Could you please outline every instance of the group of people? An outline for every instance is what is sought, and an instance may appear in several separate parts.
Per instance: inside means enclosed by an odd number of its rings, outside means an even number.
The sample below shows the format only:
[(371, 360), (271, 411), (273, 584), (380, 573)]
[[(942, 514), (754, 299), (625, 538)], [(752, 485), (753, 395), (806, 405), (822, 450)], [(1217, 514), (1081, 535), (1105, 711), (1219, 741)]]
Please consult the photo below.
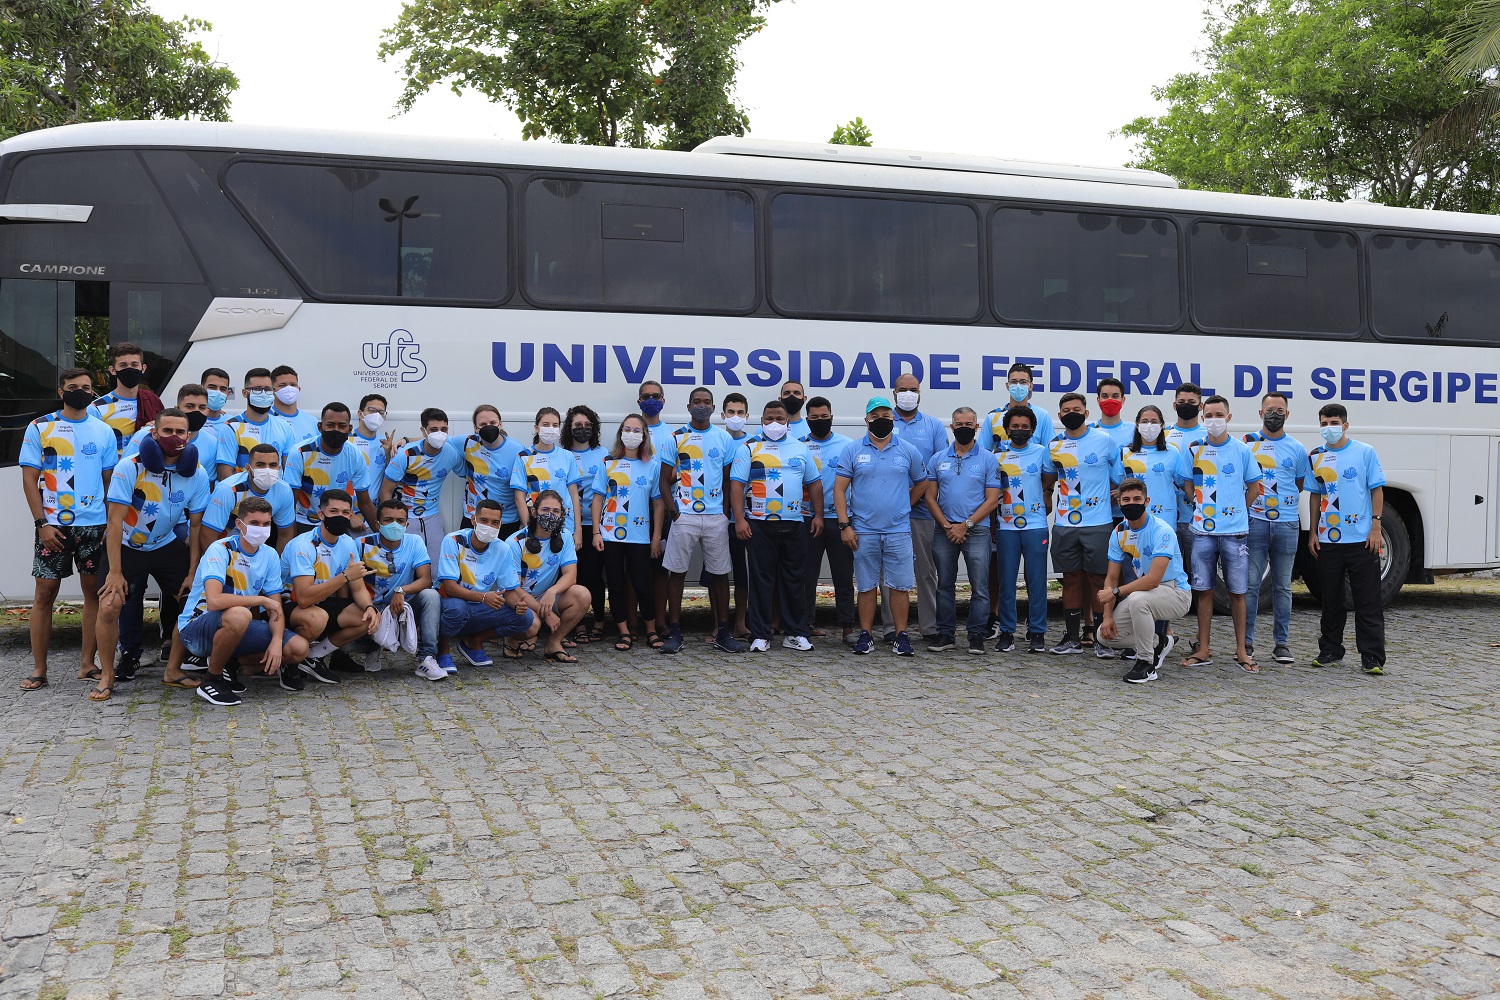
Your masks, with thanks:
[[(1106, 377), (1088, 397), (1064, 393), (1055, 416), (1035, 403), (1029, 367), (1011, 366), (1005, 404), (986, 413), (960, 406), (944, 420), (921, 409), (921, 381), (908, 373), (864, 405), (864, 435), (838, 434), (831, 401), (790, 380), (752, 416), (745, 395), (693, 388), (685, 425), (664, 422), (665, 388), (648, 380), (610, 438), (590, 406), (538, 410), (528, 441), (510, 436), (495, 405), (471, 411), (472, 432), (457, 438), (443, 409), (422, 410), (418, 438), (406, 442), (385, 427), (387, 400), (376, 392), (314, 412), (299, 407), (298, 373), (288, 365), (245, 372), (237, 414), (229, 374), (209, 367), (167, 407), (147, 388), (144, 352), (125, 342), (110, 349), (110, 391), (96, 396), (90, 372), (73, 367), (59, 376), (59, 408), (27, 426), (20, 463), (36, 530), (31, 638), (35, 664), (22, 689), (45, 688), (51, 613), (62, 579), (80, 574), (84, 601), (80, 677), (95, 680), (88, 697), (106, 701), (141, 665), (143, 598), (151, 580), (161, 589), (163, 681), (218, 705), (238, 705), (248, 674), (267, 674), (289, 691), (381, 668), (388, 657), (412, 654), (417, 675), (434, 682), (493, 662), (484, 645), (497, 639), (502, 656), (570, 663), (585, 642), (682, 652), (682, 596), (695, 555), (712, 605), (714, 648), (728, 652), (813, 649), (817, 587), (825, 559), (833, 581), (837, 630), (857, 655), (888, 644), (898, 656), (957, 648), (959, 560), (968, 577), (967, 650), (1124, 656), (1130, 683), (1153, 681), (1177, 642), (1169, 624), (1197, 605), (1197, 636), (1181, 665), (1210, 666), (1214, 579), (1220, 574), (1231, 598), (1237, 665), (1254, 673), (1256, 612), (1262, 578), (1274, 589), (1273, 660), (1288, 664), (1291, 583), (1303, 490), (1318, 496), (1310, 540), (1325, 604), (1316, 666), (1343, 660), (1345, 579), (1354, 593), (1357, 650), (1366, 673), (1381, 674), (1385, 661), (1379, 579), (1383, 474), (1373, 449), (1349, 437), (1348, 412), (1332, 402), (1318, 412), (1323, 444), (1309, 452), (1285, 432), (1290, 400), (1276, 391), (1262, 397), (1257, 431), (1234, 437), (1228, 400), (1185, 383), (1175, 391), (1173, 421), (1149, 403), (1126, 421), (1124, 385)], [(1062, 576), (1063, 633), (1050, 647), (1046, 636), (1048, 560)], [(449, 532), (439, 499), (449, 475), (464, 482), (463, 523)], [(1024, 573), (1027, 606), (1021, 619), (1016, 582)]]

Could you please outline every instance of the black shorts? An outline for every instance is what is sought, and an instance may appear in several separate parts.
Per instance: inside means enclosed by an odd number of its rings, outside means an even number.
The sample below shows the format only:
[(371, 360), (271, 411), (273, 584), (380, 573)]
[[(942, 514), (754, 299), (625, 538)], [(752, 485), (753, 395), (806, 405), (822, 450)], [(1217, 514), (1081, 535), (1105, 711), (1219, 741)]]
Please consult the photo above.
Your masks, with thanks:
[[(120, 572), (130, 584), (130, 598), (146, 588), (149, 579), (154, 578), (164, 595), (174, 596), (180, 588), (187, 575), (190, 553), (186, 543), (176, 537), (153, 551), (141, 551), (122, 545)], [(110, 569), (107, 546), (98, 570), (100, 577), (107, 575)]]
[(34, 537), (34, 553), (32, 576), (38, 579), (66, 579), (72, 576), (75, 568), (82, 575), (98, 575), (105, 553), (105, 525), (84, 526), (76, 525), (55, 526), (63, 537), (63, 547), (58, 551), (49, 553), (44, 551), (40, 541), (40, 528)]
[(341, 627), (337, 623), (343, 610), (355, 603), (350, 597), (333, 596), (326, 599), (315, 606), (326, 611), (328, 615), (327, 623), (320, 638), (326, 638)]

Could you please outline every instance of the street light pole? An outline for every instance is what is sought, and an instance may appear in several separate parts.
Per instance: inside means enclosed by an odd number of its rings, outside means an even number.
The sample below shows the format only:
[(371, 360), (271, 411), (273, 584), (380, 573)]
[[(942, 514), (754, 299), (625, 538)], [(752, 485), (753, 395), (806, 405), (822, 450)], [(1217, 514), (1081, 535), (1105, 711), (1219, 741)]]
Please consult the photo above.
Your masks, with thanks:
[(379, 198), (379, 207), (385, 213), (384, 222), (397, 222), (396, 263), (396, 297), (403, 297), (403, 271), (404, 223), (406, 219), (417, 219), (423, 214), (419, 211), (411, 211), (418, 198), (418, 196), (414, 195), (407, 198), (399, 210), (390, 198)]

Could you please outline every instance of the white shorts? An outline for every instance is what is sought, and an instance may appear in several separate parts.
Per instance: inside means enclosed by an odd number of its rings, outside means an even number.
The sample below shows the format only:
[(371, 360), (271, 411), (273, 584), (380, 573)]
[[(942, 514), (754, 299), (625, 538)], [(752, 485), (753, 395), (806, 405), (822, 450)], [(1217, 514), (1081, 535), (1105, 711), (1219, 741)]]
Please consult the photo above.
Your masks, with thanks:
[(671, 526), (662, 560), (663, 568), (671, 573), (687, 573), (694, 548), (701, 544), (705, 571), (713, 575), (725, 575), (731, 572), (727, 517), (722, 514), (700, 514), (682, 513)]

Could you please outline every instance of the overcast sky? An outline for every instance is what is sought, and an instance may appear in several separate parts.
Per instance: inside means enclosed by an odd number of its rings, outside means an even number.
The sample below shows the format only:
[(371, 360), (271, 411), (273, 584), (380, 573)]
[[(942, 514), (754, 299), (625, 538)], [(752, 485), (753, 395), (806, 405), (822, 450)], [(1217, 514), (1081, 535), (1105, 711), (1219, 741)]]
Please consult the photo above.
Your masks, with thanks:
[[(1152, 0), (1148, 5), (1089, 0), (1044, 4), (1006, 0), (784, 0), (772, 9), (766, 29), (743, 45), (739, 97), (749, 110), (753, 136), (823, 142), (836, 125), (858, 115), (874, 130), (876, 145), (1116, 166), (1129, 157), (1129, 144), (1108, 134), (1126, 121), (1155, 110), (1149, 88), (1195, 66), (1193, 51), (1202, 44), (1203, 0)], [(241, 79), (231, 115), (238, 122), (520, 139), (519, 123), (509, 111), (474, 94), (456, 97), (446, 90), (423, 97), (409, 114), (391, 118), (401, 86), (399, 62), (382, 63), (376, 54), (381, 32), (398, 17), (402, 0), (150, 0), (152, 8), (169, 19), (188, 14), (214, 24), (203, 40), (210, 54), (231, 66)]]

